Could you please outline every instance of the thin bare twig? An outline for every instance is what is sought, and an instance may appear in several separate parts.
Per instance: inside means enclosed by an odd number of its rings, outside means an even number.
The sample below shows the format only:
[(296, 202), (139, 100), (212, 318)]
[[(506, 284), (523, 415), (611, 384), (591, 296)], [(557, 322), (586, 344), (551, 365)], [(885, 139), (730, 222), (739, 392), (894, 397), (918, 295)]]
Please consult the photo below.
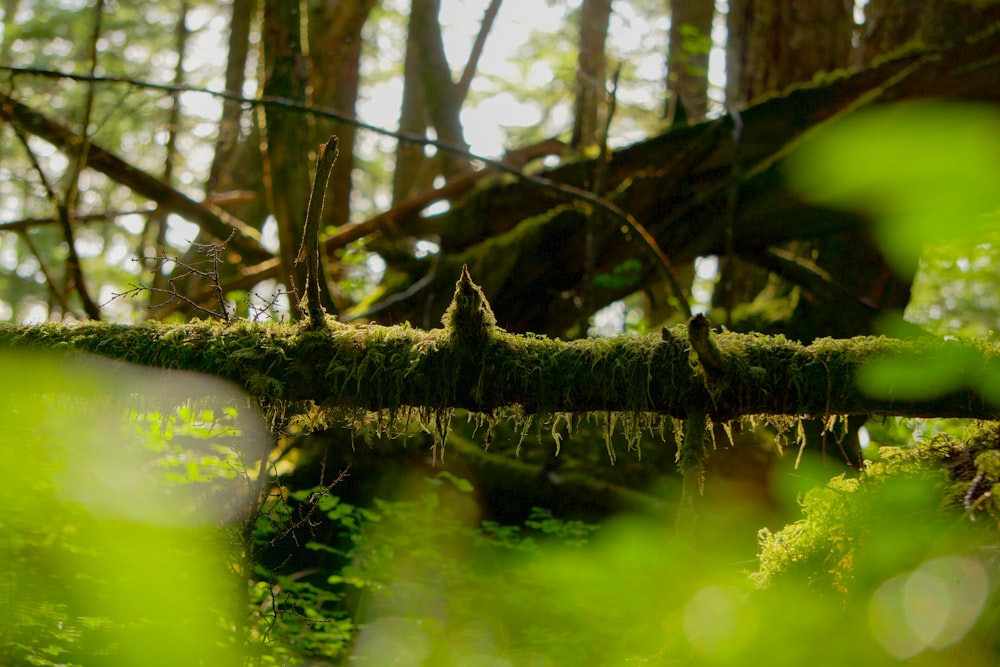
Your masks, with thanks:
[[(226, 288), (222, 285), (220, 277), (220, 268), (225, 262), (224, 255), (228, 240), (220, 243), (192, 244), (205, 254), (206, 262), (210, 264), (210, 268), (206, 270), (161, 253), (154, 257), (143, 257), (133, 261), (153, 261), (157, 271), (161, 271), (166, 265), (171, 264), (184, 269), (183, 273), (167, 278), (168, 288), (138, 284), (131, 284), (129, 289), (124, 292), (112, 294), (110, 301), (123, 297), (134, 297), (140, 294), (161, 295), (168, 298), (160, 304), (150, 304), (148, 308), (155, 309), (174, 302), (183, 302), (196, 311), (228, 323), (233, 318), (225, 299)], [(200, 302), (184, 294), (178, 283), (192, 276), (196, 276), (208, 281), (219, 305), (219, 311), (203, 306)]]
[[(103, 221), (110, 221), (115, 218), (133, 215), (148, 215), (155, 212), (155, 208), (140, 208), (129, 210), (112, 210), (74, 215), (74, 223), (87, 223)], [(24, 231), (36, 227), (59, 224), (60, 220), (55, 217), (29, 217), (0, 223), (0, 231)]]
[(268, 296), (266, 296), (254, 291), (253, 296), (260, 300), (259, 304), (254, 303), (249, 294), (246, 299), (248, 314), (248, 319), (252, 321), (271, 320), (276, 321), (284, 317), (279, 318), (279, 311), (282, 307), (280, 300), (283, 297), (290, 297), (289, 293), (283, 289), (278, 288)]

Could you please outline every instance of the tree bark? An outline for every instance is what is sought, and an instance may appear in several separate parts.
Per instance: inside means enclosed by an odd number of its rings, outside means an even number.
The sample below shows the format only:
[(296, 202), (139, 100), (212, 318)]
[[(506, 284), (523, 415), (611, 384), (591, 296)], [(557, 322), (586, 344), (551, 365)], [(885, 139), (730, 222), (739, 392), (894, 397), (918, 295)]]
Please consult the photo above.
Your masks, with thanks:
[[(205, 186), (206, 197), (220, 205), (255, 229), (261, 229), (270, 214), (264, 182), (261, 130), (257, 114), (249, 113), (250, 129), (245, 133), (241, 126), (241, 117), (246, 111), (239, 101), (226, 99), (223, 105), (210, 173)], [(245, 72), (249, 53), (251, 30), (258, 3), (254, 0), (233, 0), (227, 58), (225, 92), (242, 97), (246, 77)]]
[(930, 0), (917, 4), (903, 0), (869, 0), (865, 7), (865, 17), (858, 54), (858, 63), (868, 64), (875, 58), (914, 41), (923, 45), (936, 45), (967, 38), (993, 26), (1000, 20), (1000, 6), (996, 3), (956, 2), (952, 0)]
[[(171, 95), (171, 104), (165, 125), (168, 133), (164, 148), (165, 152), (161, 177), (164, 182), (173, 187), (173, 172), (177, 155), (177, 137), (180, 131), (181, 115), (180, 94), (174, 91)], [(142, 236), (140, 257), (154, 257), (158, 255), (161, 248), (166, 248), (167, 216), (165, 211), (157, 210), (150, 215)], [(173, 85), (182, 87), (185, 81), (184, 59), (190, 34), (187, 24), (188, 15), (190, 10), (187, 0), (182, 0), (181, 7), (175, 27), (175, 49), (178, 56), (174, 71)], [(161, 263), (157, 260), (146, 259), (146, 265), (152, 272), (152, 288), (160, 290), (168, 287)]]
[[(302, 239), (306, 209), (310, 191), (309, 156), (311, 150), (309, 126), (305, 115), (267, 104), (264, 108), (265, 122), (265, 182), (272, 213), (277, 221), (281, 267), (281, 279), (288, 288), (292, 317), (298, 317), (298, 304), (303, 297), (307, 278), (306, 263), (296, 263), (296, 258)], [(278, 97), (304, 103), (306, 99), (307, 65), (302, 49), (300, 30), (301, 22), (299, 3), (280, 0), (265, 0), (263, 27), (264, 77), (262, 89), (265, 96)], [(328, 311), (335, 312), (325, 280), (321, 286), (322, 304)]]
[[(440, 0), (413, 0), (410, 20), (416, 24), (416, 32), (411, 34), (411, 38), (416, 37), (418, 45), (423, 51), (424, 66), (420, 70), (424, 101), (428, 119), (433, 127), (440, 142), (468, 151), (460, 116), (461, 108), (464, 102), (453, 79), (450, 67), (446, 57), (439, 19)], [(448, 151), (439, 152), (442, 173), (445, 177), (461, 172), (466, 166), (466, 159)]]
[[(233, 0), (228, 47), (226, 71), (225, 91), (232, 95), (242, 95), (249, 47), (250, 33), (255, 0)], [(240, 138), (240, 117), (242, 113), (241, 103), (227, 98), (223, 103), (223, 109), (210, 172), (205, 189), (206, 194), (214, 192), (219, 185), (224, 185), (223, 175), (231, 175), (234, 169), (236, 149)]]
[[(301, 242), (309, 189), (308, 163), (309, 135), (306, 117), (281, 108), (265, 105), (265, 180), (271, 210), (277, 221), (282, 275), (281, 280), (286, 283), (294, 306), (302, 298), (305, 282), (305, 265), (296, 266), (295, 257)], [(265, 0), (262, 43), (264, 60), (262, 93), (266, 96), (278, 97), (304, 103), (306, 99), (307, 68), (300, 39), (301, 20), (298, 1)]]
[[(433, 128), (438, 141), (461, 151), (469, 151), (460, 117), (465, 93), (454, 80), (445, 52), (439, 19), (440, 0), (415, 0), (411, 3), (404, 75), (404, 92), (400, 123), (400, 130), (423, 137), (429, 126)], [(394, 202), (399, 202), (416, 191), (430, 186), (436, 175), (452, 176), (465, 170), (468, 166), (465, 158), (453, 152), (440, 149), (433, 159), (437, 167), (430, 171), (423, 147), (400, 141), (397, 150), (393, 189)]]
[(670, 26), (667, 65), (668, 77), (667, 86), (670, 94), (666, 101), (665, 117), (672, 121), (679, 119), (676, 104), (682, 104), (683, 117), (690, 122), (702, 121), (708, 109), (708, 74), (715, 6), (714, 0), (673, 0), (670, 4)]
[(741, 107), (765, 95), (783, 90), (793, 83), (810, 80), (817, 72), (841, 69), (849, 63), (853, 26), (852, 7), (842, 0), (817, 0), (813, 2), (797, 2), (793, 0), (731, 0), (728, 20), (729, 42), (726, 55), (727, 73), (727, 104)]
[[(729, 21), (730, 36), (734, 41), (726, 56), (733, 73), (728, 82), (728, 102), (736, 106), (786, 88), (793, 83), (809, 80), (818, 72), (844, 68), (850, 64), (853, 23), (850, 4), (835, 0), (811, 3), (796, 3), (783, 0), (738, 0), (732, 6)], [(881, 254), (866, 234), (854, 233), (818, 242), (798, 250), (816, 254), (814, 260), (855, 298), (867, 299), (881, 310), (901, 310), (907, 304), (914, 268), (898, 276), (887, 266)], [(728, 311), (740, 304), (751, 302), (768, 283), (769, 274), (728, 252), (723, 257), (719, 289), (714, 302)], [(802, 301), (789, 325), (789, 334), (807, 338), (823, 335), (847, 336), (870, 332), (873, 325), (871, 317), (857, 321), (829, 318), (829, 303), (812, 304)], [(734, 224), (739, 223), (739, 208), (734, 211)], [(865, 257), (867, 261), (859, 265), (856, 256)], [(857, 252), (843, 254), (849, 248)]]
[(571, 144), (574, 148), (596, 143), (598, 135), (599, 110), (606, 97), (606, 74), (605, 47), (611, 11), (611, 0), (584, 0), (580, 12), (580, 32), (576, 79), (576, 93), (574, 107), (574, 121)]
[[(310, 0), (308, 25), (311, 101), (314, 105), (333, 109), (348, 116), (354, 117), (359, 86), (362, 29), (376, 0)], [(348, 222), (349, 217), (356, 129), (353, 124), (326, 119), (316, 118), (314, 135), (317, 141), (323, 141), (331, 135), (337, 135), (339, 142), (339, 156), (335, 170), (332, 174), (323, 223), (323, 227), (338, 227)]]
[[(420, 136), (425, 136), (428, 124), (425, 96), (420, 72), (424, 66), (419, 37), (420, 28), (412, 13), (411, 8), (403, 71), (403, 89), (399, 123), (400, 132)], [(409, 196), (422, 185), (426, 187), (427, 182), (420, 183), (419, 178), (427, 161), (423, 146), (410, 142), (399, 140), (397, 144), (393, 174), (393, 205), (397, 204)]]

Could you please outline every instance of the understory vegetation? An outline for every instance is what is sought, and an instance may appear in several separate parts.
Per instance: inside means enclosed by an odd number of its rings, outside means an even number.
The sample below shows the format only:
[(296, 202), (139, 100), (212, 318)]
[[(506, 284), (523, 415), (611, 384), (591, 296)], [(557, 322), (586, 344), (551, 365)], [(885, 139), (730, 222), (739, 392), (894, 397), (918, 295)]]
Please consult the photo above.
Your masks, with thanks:
[(947, 1), (589, 0), (562, 3), (531, 0), (175, 0), (4, 0), (0, 15), (0, 664), (58, 667), (265, 666), (561, 667), (565, 665), (994, 665), (1000, 663), (1000, 386), (1000, 224), (1000, 3)]

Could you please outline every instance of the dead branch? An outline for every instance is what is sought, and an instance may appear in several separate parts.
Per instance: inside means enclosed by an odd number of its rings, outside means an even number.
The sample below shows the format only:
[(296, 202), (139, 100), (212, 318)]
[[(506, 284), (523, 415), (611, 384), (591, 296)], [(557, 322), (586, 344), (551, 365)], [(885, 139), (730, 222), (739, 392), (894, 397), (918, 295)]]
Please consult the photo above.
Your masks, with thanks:
[[(240, 251), (251, 261), (260, 261), (272, 255), (260, 245), (259, 232), (217, 207), (197, 202), (153, 176), (91, 142), (87, 148), (86, 165), (129, 187), (138, 194), (154, 201), (160, 206), (199, 225), (210, 235), (219, 240), (227, 239), (235, 228), (233, 246)], [(0, 118), (52, 144), (64, 152), (71, 151), (80, 144), (81, 138), (75, 132), (39, 113), (4, 93), (0, 92)]]

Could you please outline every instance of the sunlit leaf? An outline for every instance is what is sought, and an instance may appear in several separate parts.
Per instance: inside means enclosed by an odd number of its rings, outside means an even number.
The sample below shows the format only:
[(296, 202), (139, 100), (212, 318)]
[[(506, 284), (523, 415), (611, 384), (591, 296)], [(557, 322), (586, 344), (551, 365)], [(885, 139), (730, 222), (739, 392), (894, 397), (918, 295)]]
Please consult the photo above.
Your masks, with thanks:
[(932, 102), (914, 102), (867, 110), (839, 120), (820, 130), (790, 158), (788, 173), (792, 184), (812, 201), (863, 212), (876, 218), (880, 247), (897, 266), (913, 267), (925, 243), (939, 241), (974, 240), (987, 230), (996, 229), (1000, 197), (1000, 112), (995, 106)]

